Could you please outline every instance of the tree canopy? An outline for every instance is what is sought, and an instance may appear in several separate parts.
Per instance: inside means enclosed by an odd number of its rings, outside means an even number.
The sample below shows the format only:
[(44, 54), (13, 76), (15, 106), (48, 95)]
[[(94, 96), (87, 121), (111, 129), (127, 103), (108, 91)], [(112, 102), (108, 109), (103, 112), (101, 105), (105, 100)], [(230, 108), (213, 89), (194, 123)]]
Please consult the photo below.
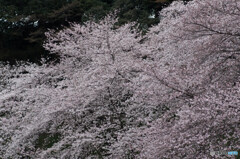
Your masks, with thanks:
[[(194, 0), (186, 5), (182, 1), (175, 2), (161, 11), (162, 18), (158, 25), (152, 26), (147, 33), (143, 35), (134, 27), (135, 23), (128, 23), (117, 27), (114, 25), (118, 20), (114, 14), (109, 14), (98, 22), (91, 20), (83, 24), (73, 23), (68, 27), (48, 30), (45, 34), (47, 38), (42, 46), (52, 54), (57, 54), (61, 57), (58, 62), (50, 62), (45, 57), (41, 61), (41, 66), (35, 63), (19, 62), (15, 65), (0, 64), (0, 158), (91, 158), (122, 159), (126, 158), (139, 159), (174, 158), (199, 159), (217, 157), (224, 157), (217, 154), (212, 154), (211, 151), (239, 151), (240, 139), (240, 109), (239, 105), (240, 101), (240, 51), (239, 46), (240, 2), (236, 0)], [(234, 156), (223, 154), (225, 158)]]

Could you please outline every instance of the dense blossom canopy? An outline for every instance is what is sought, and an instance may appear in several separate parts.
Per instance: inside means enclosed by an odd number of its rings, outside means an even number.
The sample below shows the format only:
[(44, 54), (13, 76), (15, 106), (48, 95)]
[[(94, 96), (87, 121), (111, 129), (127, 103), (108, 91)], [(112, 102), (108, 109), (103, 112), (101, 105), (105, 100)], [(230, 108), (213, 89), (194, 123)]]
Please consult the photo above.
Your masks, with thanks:
[(59, 62), (48, 63), (46, 59), (42, 59), (42, 65), (23, 63), (13, 66), (0, 64), (0, 158), (115, 158), (144, 158), (148, 159), (163, 158), (210, 158), (210, 150), (236, 150), (240, 144), (240, 107), (240, 72), (239, 43), (240, 3), (236, 0), (194, 0), (186, 4), (179, 2), (174, 2), (160, 13), (161, 21), (158, 25), (152, 27), (146, 35), (142, 35), (133, 27), (135, 23), (130, 23), (120, 27), (114, 25), (118, 19), (111, 13), (98, 23), (90, 21), (83, 25), (73, 24), (69, 27), (59, 31), (51, 30), (46, 33), (47, 39), (43, 47), (54, 54), (58, 54), (62, 57)]

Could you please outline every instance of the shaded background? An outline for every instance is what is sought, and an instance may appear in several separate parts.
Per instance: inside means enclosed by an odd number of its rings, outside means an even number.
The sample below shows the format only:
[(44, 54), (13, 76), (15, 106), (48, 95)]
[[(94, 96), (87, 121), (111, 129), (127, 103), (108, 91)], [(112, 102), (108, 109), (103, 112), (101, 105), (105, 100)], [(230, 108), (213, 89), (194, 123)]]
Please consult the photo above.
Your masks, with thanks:
[[(53, 58), (57, 58), (52, 55), (50, 55), (43, 49), (42, 45), (45, 39), (44, 32), (48, 29), (52, 29), (61, 28), (68, 25), (68, 22), (75, 22), (82, 23), (90, 19), (99, 20), (110, 11), (117, 9), (119, 10), (119, 20), (118, 24), (121, 25), (130, 21), (136, 21), (140, 24), (139, 29), (146, 31), (151, 26), (159, 22), (158, 13), (164, 7), (170, 4), (174, 0), (100, 0), (6, 0), (0, 0), (0, 61), (8, 61), (13, 64), (17, 60), (25, 60), (33, 62), (37, 62), (42, 57), (47, 56)], [(155, 17), (148, 18), (151, 15), (155, 15)]]

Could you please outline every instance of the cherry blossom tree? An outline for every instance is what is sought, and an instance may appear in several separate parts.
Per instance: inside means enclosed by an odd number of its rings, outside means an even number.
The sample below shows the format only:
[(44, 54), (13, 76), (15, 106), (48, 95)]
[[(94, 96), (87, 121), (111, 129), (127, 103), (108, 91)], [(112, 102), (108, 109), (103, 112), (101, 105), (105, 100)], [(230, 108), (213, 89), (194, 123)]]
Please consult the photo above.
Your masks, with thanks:
[(240, 8), (238, 0), (220, 0), (194, 0), (186, 4), (180, 1), (175, 2), (160, 12), (161, 22), (157, 25), (152, 27), (146, 35), (141, 35), (134, 27), (134, 23), (126, 24), (122, 26), (114, 26), (118, 19), (111, 13), (99, 22), (89, 21), (82, 25), (73, 23), (70, 27), (62, 30), (49, 30), (46, 34), (47, 39), (44, 45), (45, 49), (54, 54), (60, 55), (60, 61), (55, 63), (42, 58), (42, 65), (21, 62), (14, 66), (0, 63), (0, 158), (151, 158), (210, 158), (210, 150), (236, 150), (239, 144), (239, 117), (240, 88), (239, 45), (238, 29)]
[(42, 158), (49, 158), (53, 157), (66, 158), (78, 158), (112, 156), (116, 149), (111, 149), (111, 145), (117, 142), (116, 137), (118, 133), (123, 133), (128, 130), (127, 124), (134, 123), (127, 118), (128, 104), (127, 100), (132, 97), (132, 92), (130, 88), (125, 87), (131, 78), (136, 75), (136, 70), (140, 70), (139, 63), (134, 62), (135, 57), (133, 55), (135, 47), (141, 36), (131, 27), (135, 24), (127, 24), (116, 29), (114, 25), (117, 19), (109, 15), (99, 23), (89, 22), (84, 25), (72, 24), (72, 27), (57, 32), (52, 30), (46, 33), (48, 39), (44, 46), (48, 50), (61, 56), (60, 63), (47, 63), (43, 60), (41, 66), (21, 63), (17, 66), (2, 65), (1, 70), (5, 75), (3, 80), (8, 82), (1, 92), (0, 104), (2, 112), (1, 139), (1, 149), (0, 153), (3, 158), (19, 158), (23, 157)]
[[(239, 95), (239, 37), (238, 33), (239, 19), (239, 2), (235, 0), (226, 1), (220, 0), (214, 0), (210, 1), (204, 0), (190, 2), (185, 6), (180, 2), (175, 2), (168, 8), (164, 9), (161, 13), (163, 17), (162, 22), (151, 30), (147, 36), (149, 46), (156, 48), (156, 53), (149, 51), (149, 55), (153, 60), (146, 67), (151, 83), (155, 80), (158, 84), (154, 83), (148, 92), (152, 92), (151, 96), (151, 101), (155, 101), (155, 105), (167, 101), (173, 101), (179, 98), (179, 101), (157, 121), (145, 130), (145, 134), (140, 133), (140, 143), (143, 143), (142, 148), (141, 158), (210, 158), (210, 150), (238, 150), (239, 140)], [(162, 89), (167, 90), (168, 89), (169, 93), (163, 93)], [(166, 97), (165, 95), (171, 96), (171, 98)]]

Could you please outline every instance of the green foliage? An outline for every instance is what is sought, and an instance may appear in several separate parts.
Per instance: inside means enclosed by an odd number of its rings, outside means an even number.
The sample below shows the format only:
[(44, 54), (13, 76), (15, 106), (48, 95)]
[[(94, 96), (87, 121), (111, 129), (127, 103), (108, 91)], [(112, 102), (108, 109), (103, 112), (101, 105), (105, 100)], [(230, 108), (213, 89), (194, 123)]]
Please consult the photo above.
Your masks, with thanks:
[(155, 10), (151, 7), (153, 3), (148, 0), (116, 0), (114, 4), (114, 7), (115, 9), (120, 8), (120, 12), (119, 17), (120, 17), (119, 22), (120, 25), (129, 21), (136, 21), (140, 23), (140, 27), (143, 29), (145, 29), (154, 24), (158, 23), (159, 21), (157, 17), (153, 19), (148, 18)]
[(93, 18), (96, 20), (101, 19), (107, 13), (112, 10), (119, 10), (119, 24), (123, 24), (129, 21), (137, 21), (142, 24), (143, 29), (145, 25), (149, 27), (149, 26), (158, 22), (158, 18), (150, 19), (148, 18), (150, 14), (155, 13), (156, 15), (160, 11), (163, 6), (162, 1), (140, 0), (20, 0), (7, 0), (9, 1), (0, 0), (0, 16), (8, 21), (14, 22), (18, 22), (23, 18), (30, 16), (30, 22), (38, 20), (48, 21), (59, 21), (59, 18), (62, 24), (64, 18), (64, 20), (81, 22), (89, 19), (89, 17)]
[(57, 133), (52, 133), (54, 134), (49, 133), (45, 133), (46, 132), (39, 134), (39, 135), (36, 141), (35, 142), (35, 146), (36, 148), (45, 149), (52, 147), (53, 145), (59, 141), (60, 141), (61, 137), (61, 134)]
[[(158, 23), (160, 18), (148, 18), (154, 12), (156, 16), (163, 6), (162, 2), (170, 1), (172, 0), (160, 0), (155, 1), (151, 0), (7, 0), (0, 0), (0, 60), (12, 59), (19, 57), (30, 57), (28, 56), (22, 56), (24, 53), (19, 54), (19, 50), (25, 50), (22, 48), (29, 48), (29, 44), (34, 47), (29, 50), (36, 50), (35, 46), (41, 46), (45, 38), (44, 33), (48, 28), (53, 29), (60, 28), (63, 26), (68, 26), (70, 22), (82, 23), (90, 19), (93, 20), (98, 21), (111, 11), (118, 10), (119, 16), (118, 26), (124, 24), (130, 21), (138, 21), (140, 30), (146, 31), (150, 26)], [(36, 53), (32, 55), (36, 58)], [(13, 47), (15, 51), (12, 50)]]
[(84, 16), (83, 14), (81, 21), (82, 19), (82, 22), (86, 21), (90, 19), (93, 19), (98, 20), (105, 16), (109, 11), (111, 7), (109, 3), (108, 1), (108, 3), (100, 0), (77, 0), (79, 1), (81, 5), (83, 10), (84, 10)]

